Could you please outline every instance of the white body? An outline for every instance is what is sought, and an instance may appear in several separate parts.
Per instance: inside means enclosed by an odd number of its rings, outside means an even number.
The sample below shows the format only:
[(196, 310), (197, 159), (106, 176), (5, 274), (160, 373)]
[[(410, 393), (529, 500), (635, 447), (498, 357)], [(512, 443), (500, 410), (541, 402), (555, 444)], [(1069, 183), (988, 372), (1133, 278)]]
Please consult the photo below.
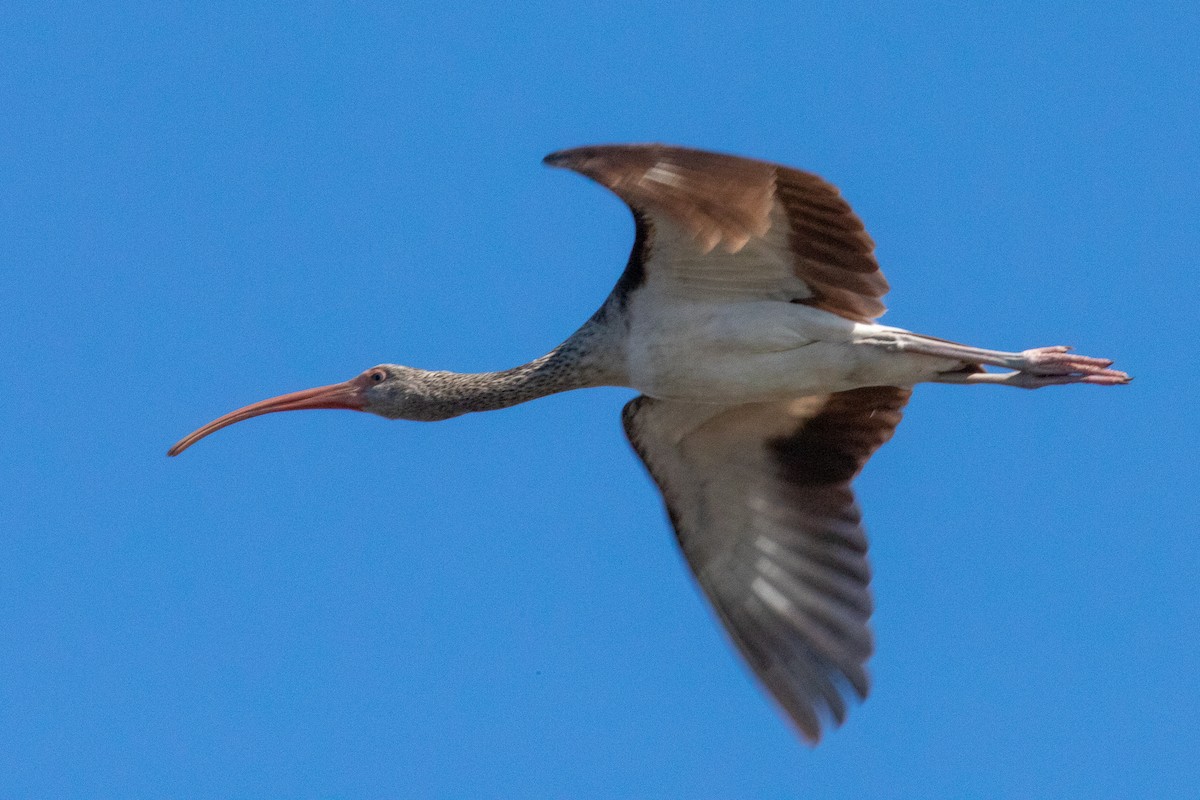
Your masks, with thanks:
[(632, 297), (628, 311), (629, 331), (621, 343), (626, 372), (621, 383), (656, 398), (709, 403), (737, 403), (767, 401), (881, 385), (910, 386), (961, 366), (956, 360), (913, 353), (895, 352), (877, 343), (904, 330), (883, 325), (856, 323), (809, 306), (773, 301), (678, 303), (647, 288)]

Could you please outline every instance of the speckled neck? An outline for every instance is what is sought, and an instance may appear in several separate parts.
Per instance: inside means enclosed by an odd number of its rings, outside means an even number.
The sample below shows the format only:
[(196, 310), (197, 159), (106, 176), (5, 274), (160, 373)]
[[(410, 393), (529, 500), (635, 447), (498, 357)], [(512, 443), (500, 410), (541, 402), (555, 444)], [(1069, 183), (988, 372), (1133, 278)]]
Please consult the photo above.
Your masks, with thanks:
[(420, 379), (431, 418), (445, 418), (467, 413), (500, 409), (569, 390), (614, 384), (615, 374), (605, 332), (602, 327), (589, 323), (566, 341), (545, 355), (530, 362), (507, 370), (480, 373), (424, 372)]

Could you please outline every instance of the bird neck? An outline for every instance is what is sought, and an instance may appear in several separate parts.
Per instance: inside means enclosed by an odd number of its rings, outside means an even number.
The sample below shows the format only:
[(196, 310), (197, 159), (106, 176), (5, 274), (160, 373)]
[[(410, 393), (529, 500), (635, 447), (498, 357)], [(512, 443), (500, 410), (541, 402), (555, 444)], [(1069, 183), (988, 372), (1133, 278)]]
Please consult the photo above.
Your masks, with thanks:
[(542, 397), (574, 389), (600, 385), (603, 381), (584, 363), (580, 351), (569, 342), (528, 363), (507, 370), (480, 373), (426, 372), (422, 380), (429, 419), (443, 419), (467, 413), (501, 409)]

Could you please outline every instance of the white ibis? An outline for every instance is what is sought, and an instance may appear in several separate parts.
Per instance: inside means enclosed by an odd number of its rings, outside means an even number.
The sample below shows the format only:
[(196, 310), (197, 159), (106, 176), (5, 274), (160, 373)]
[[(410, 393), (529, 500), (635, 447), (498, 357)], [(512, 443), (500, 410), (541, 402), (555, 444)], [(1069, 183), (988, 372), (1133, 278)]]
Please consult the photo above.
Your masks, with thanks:
[(623, 410), (624, 431), (660, 489), (684, 555), (734, 644), (804, 737), (815, 744), (825, 723), (842, 723), (851, 694), (864, 699), (869, 689), (865, 663), (873, 651), (867, 543), (850, 483), (873, 452), (891, 437), (915, 383), (996, 384), (1031, 389), (1070, 383), (1117, 385), (1131, 380), (1105, 359), (1077, 356), (1060, 346), (1009, 352), (976, 348), (876, 323), (888, 285), (873, 255), (873, 242), (837, 189), (816, 175), (761, 161), (663, 145), (604, 145), (549, 154), (544, 163), (577, 171), (605, 186), (627, 203), (636, 221), (636, 238), (626, 269), (599, 310), (558, 348), (527, 364), (499, 372), (460, 374), (383, 363), (348, 381), (264, 400), (218, 418), (179, 441), (168, 451), (172, 457), (216, 430), (252, 417), (278, 411), (324, 408), (355, 409), (395, 419), (430, 421), (509, 406), (570, 389), (621, 385), (641, 392)]

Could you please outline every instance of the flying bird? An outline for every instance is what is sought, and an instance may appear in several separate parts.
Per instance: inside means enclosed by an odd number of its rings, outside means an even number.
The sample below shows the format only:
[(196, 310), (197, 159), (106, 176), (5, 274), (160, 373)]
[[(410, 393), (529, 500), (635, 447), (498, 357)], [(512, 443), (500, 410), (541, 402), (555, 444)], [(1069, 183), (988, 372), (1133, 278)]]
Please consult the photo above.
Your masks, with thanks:
[(623, 430), (660, 489), (683, 555), (735, 646), (802, 735), (815, 745), (827, 725), (843, 723), (848, 701), (868, 694), (866, 663), (873, 650), (867, 543), (851, 483), (873, 452), (891, 437), (915, 383), (994, 384), (1031, 389), (1063, 384), (1125, 385), (1130, 376), (1110, 368), (1111, 360), (1075, 355), (1062, 345), (1009, 352), (974, 347), (877, 323), (888, 287), (862, 223), (834, 186), (814, 174), (758, 160), (658, 144), (589, 146), (553, 153), (543, 163), (579, 172), (611, 190), (631, 208), (637, 229), (631, 255), (615, 287), (596, 313), (558, 347), (527, 364), (496, 372), (464, 374), (382, 363), (348, 381), (275, 397), (231, 412), (194, 431), (169, 449), (172, 457), (220, 428), (266, 413), (321, 408), (354, 409), (394, 419), (432, 421), (510, 406), (566, 390), (619, 385), (641, 392), (622, 411)]

